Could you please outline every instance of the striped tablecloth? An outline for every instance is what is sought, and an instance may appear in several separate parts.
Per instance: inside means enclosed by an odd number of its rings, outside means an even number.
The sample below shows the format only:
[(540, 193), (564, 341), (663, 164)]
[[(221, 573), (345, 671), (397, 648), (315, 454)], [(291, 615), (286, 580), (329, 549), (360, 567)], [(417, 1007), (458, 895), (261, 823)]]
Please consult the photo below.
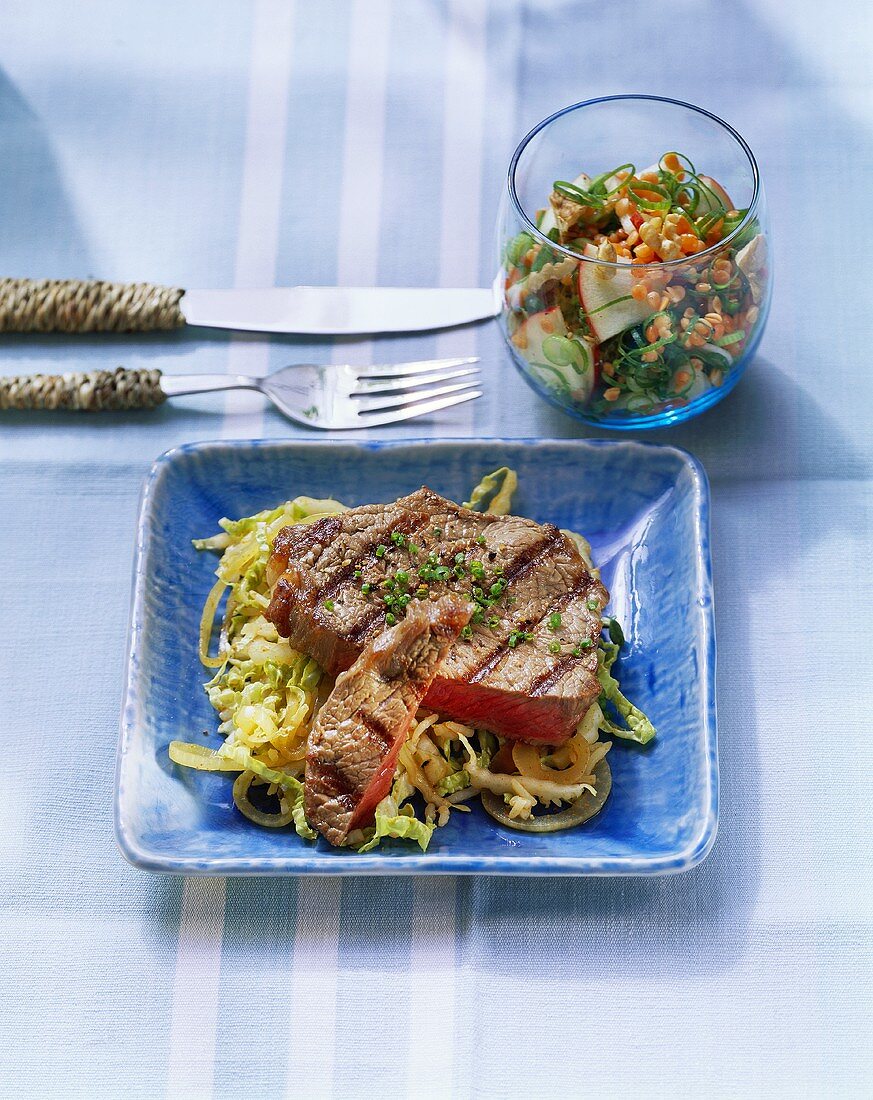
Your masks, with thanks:
[[(178, 881), (133, 871), (115, 850), (111, 823), (113, 771), (134, 521), (140, 484), (151, 459), (172, 445), (202, 438), (294, 435), (296, 431), (251, 395), (182, 400), (153, 413), (93, 420), (58, 414), (0, 416), (0, 713), (4, 765), (0, 769), (0, 1092), (5, 1096), (122, 1097), (839, 1096), (871, 1089), (871, 498), (871, 236), (867, 197), (873, 164), (871, 13), (866, 5), (684, 0), (660, 7), (621, 0), (418, 0), (166, 2), (6, 3), (0, 35), (0, 272), (11, 275), (145, 279), (192, 287), (317, 283), (474, 285), (490, 278), (497, 198), (511, 147), (533, 122), (560, 105), (597, 94), (643, 90), (694, 100), (735, 122), (758, 152), (773, 212), (778, 296), (758, 362), (731, 399), (696, 423), (663, 436), (697, 453), (711, 475), (720, 659), (721, 831), (712, 857), (692, 874), (657, 880)], [(7, 338), (0, 343), (0, 372), (150, 364), (169, 371), (263, 372), (290, 361), (480, 353), (487, 364), (487, 397), (432, 424), (387, 430), (386, 435), (577, 435), (581, 430), (521, 387), (492, 326), (476, 331), (362, 344), (182, 334), (142, 339)]]

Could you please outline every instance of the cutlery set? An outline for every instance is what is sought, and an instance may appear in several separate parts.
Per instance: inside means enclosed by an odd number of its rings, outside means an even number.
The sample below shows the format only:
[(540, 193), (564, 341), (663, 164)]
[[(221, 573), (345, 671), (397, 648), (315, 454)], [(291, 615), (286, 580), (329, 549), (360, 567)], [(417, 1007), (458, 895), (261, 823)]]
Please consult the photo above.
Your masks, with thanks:
[[(122, 284), (99, 281), (0, 279), (0, 333), (122, 333), (173, 330), (187, 325), (259, 332), (325, 336), (437, 330), (485, 320), (496, 315), (497, 305), (491, 289), (297, 287), (256, 290), (185, 290), (146, 283)], [(223, 375), (165, 375), (156, 370), (93, 371), (66, 374), (0, 377), (0, 409), (71, 409), (94, 411), (157, 407), (169, 397), (240, 388), (261, 391), (288, 419), (307, 427), (330, 430), (376, 427), (435, 413), (482, 396), (476, 358), (458, 358), (361, 367), (307, 364), (292, 365), (266, 377)]]

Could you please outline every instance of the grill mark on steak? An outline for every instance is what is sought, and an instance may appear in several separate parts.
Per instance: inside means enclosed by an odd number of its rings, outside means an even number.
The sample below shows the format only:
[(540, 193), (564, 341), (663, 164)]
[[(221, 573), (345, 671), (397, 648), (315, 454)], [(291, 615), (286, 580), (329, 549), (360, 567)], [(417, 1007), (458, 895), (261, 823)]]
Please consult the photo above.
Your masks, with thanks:
[(534, 678), (526, 690), (526, 694), (535, 697), (543, 694), (558, 683), (575, 664), (576, 658), (570, 655), (563, 655), (552, 668), (546, 670), (539, 676)]
[(383, 721), (375, 714), (366, 712), (362, 712), (359, 717), (362, 725), (372, 741), (379, 744), (383, 752), (393, 743), (393, 734)]
[(551, 524), (543, 525), (544, 536), (541, 541), (527, 546), (515, 557), (505, 569), (503, 574), (508, 583), (520, 580), (551, 552), (563, 538), (558, 528)]
[(375, 605), (370, 612), (363, 614), (354, 627), (340, 632), (341, 636), (351, 643), (357, 645), (363, 645), (376, 622), (383, 617), (384, 609)]
[[(553, 614), (562, 612), (573, 600), (591, 589), (594, 578), (588, 575), (579, 577), (572, 587), (560, 594), (552, 604), (534, 618), (528, 618), (514, 625), (511, 630), (529, 632), (546, 621)], [(468, 676), (468, 683), (478, 683), (498, 666), (511, 650), (507, 636), (489, 657), (484, 660)], [(554, 669), (549, 668), (538, 676), (534, 676), (529, 686), (518, 684), (518, 690), (530, 695), (536, 695), (535, 685), (542, 683), (541, 691), (557, 683), (561, 676), (552, 676)], [(567, 663), (565, 671), (569, 671), (574, 665), (576, 659), (571, 657)], [(554, 532), (561, 537), (559, 529), (553, 528)]]
[(341, 769), (335, 764), (322, 760), (318, 760), (310, 764), (308, 760), (307, 765), (311, 770), (306, 780), (314, 783), (333, 799), (349, 810), (353, 810), (356, 803), (353, 785), (349, 782)]
[[(325, 584), (316, 590), (315, 599), (318, 606), (326, 600), (336, 600), (345, 588), (354, 587), (355, 571), (369, 571), (381, 563), (375, 552), (380, 545), (391, 545), (391, 536), (396, 533), (402, 534), (408, 539), (417, 539), (429, 523), (429, 517), (421, 515), (415, 517), (415, 522), (410, 522), (409, 517), (402, 515), (399, 520), (383, 527), (376, 536), (371, 536), (367, 545), (354, 557), (350, 557)], [(377, 605), (361, 616), (350, 628), (337, 630), (338, 635), (353, 644), (363, 646), (377, 620), (383, 616), (385, 609)], [(336, 537), (338, 525), (332, 522), (338, 517), (330, 516), (312, 526), (312, 537), (323, 543), (331, 542)], [(317, 530), (323, 523), (326, 527), (321, 531)]]

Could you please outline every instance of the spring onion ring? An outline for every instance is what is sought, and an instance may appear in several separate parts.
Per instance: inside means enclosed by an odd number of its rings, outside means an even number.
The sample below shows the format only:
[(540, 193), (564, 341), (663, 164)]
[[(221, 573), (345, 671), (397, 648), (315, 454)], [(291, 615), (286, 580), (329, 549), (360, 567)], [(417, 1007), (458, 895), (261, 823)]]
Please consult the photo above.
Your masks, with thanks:
[(610, 793), (612, 783), (609, 765), (604, 758), (595, 768), (596, 794), (586, 791), (574, 802), (558, 813), (542, 815), (525, 820), (511, 818), (503, 798), (486, 789), (481, 792), (481, 801), (486, 812), (502, 825), (520, 831), (535, 833), (545, 833), (559, 831), (577, 826), (595, 817), (603, 807)]
[(230, 771), (237, 772), (241, 770), (241, 766), (223, 755), (219, 751), (194, 743), (189, 743), (176, 740), (171, 742), (168, 748), (168, 755), (174, 763), (197, 770), (208, 771)]
[(275, 828), (287, 826), (294, 821), (293, 802), (286, 791), (280, 787), (276, 790), (276, 796), (279, 801), (280, 809), (278, 813), (267, 813), (254, 806), (250, 800), (248, 793), (252, 782), (263, 782), (252, 771), (245, 771), (237, 777), (233, 785), (233, 799), (236, 806), (244, 816), (256, 824), (266, 827)]
[(199, 634), (199, 655), (201, 663), (206, 667), (213, 668), (222, 667), (227, 661), (226, 655), (221, 652), (214, 657), (209, 655), (209, 644), (216, 612), (227, 585), (225, 581), (220, 579), (213, 586), (206, 600), (201, 618)]

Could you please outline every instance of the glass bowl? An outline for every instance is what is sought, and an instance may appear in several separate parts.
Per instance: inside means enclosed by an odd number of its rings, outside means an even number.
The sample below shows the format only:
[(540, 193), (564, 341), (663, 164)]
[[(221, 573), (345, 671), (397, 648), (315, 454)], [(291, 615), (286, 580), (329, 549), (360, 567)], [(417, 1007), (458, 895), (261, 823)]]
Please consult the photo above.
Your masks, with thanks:
[(500, 323), (518, 368), (532, 387), (547, 400), (584, 422), (615, 429), (653, 428), (688, 419), (721, 400), (737, 382), (762, 338), (771, 294), (765, 202), (756, 161), (747, 143), (730, 125), (700, 107), (658, 96), (627, 95), (599, 98), (569, 106), (539, 123), (522, 141), (512, 157), (498, 224)]

